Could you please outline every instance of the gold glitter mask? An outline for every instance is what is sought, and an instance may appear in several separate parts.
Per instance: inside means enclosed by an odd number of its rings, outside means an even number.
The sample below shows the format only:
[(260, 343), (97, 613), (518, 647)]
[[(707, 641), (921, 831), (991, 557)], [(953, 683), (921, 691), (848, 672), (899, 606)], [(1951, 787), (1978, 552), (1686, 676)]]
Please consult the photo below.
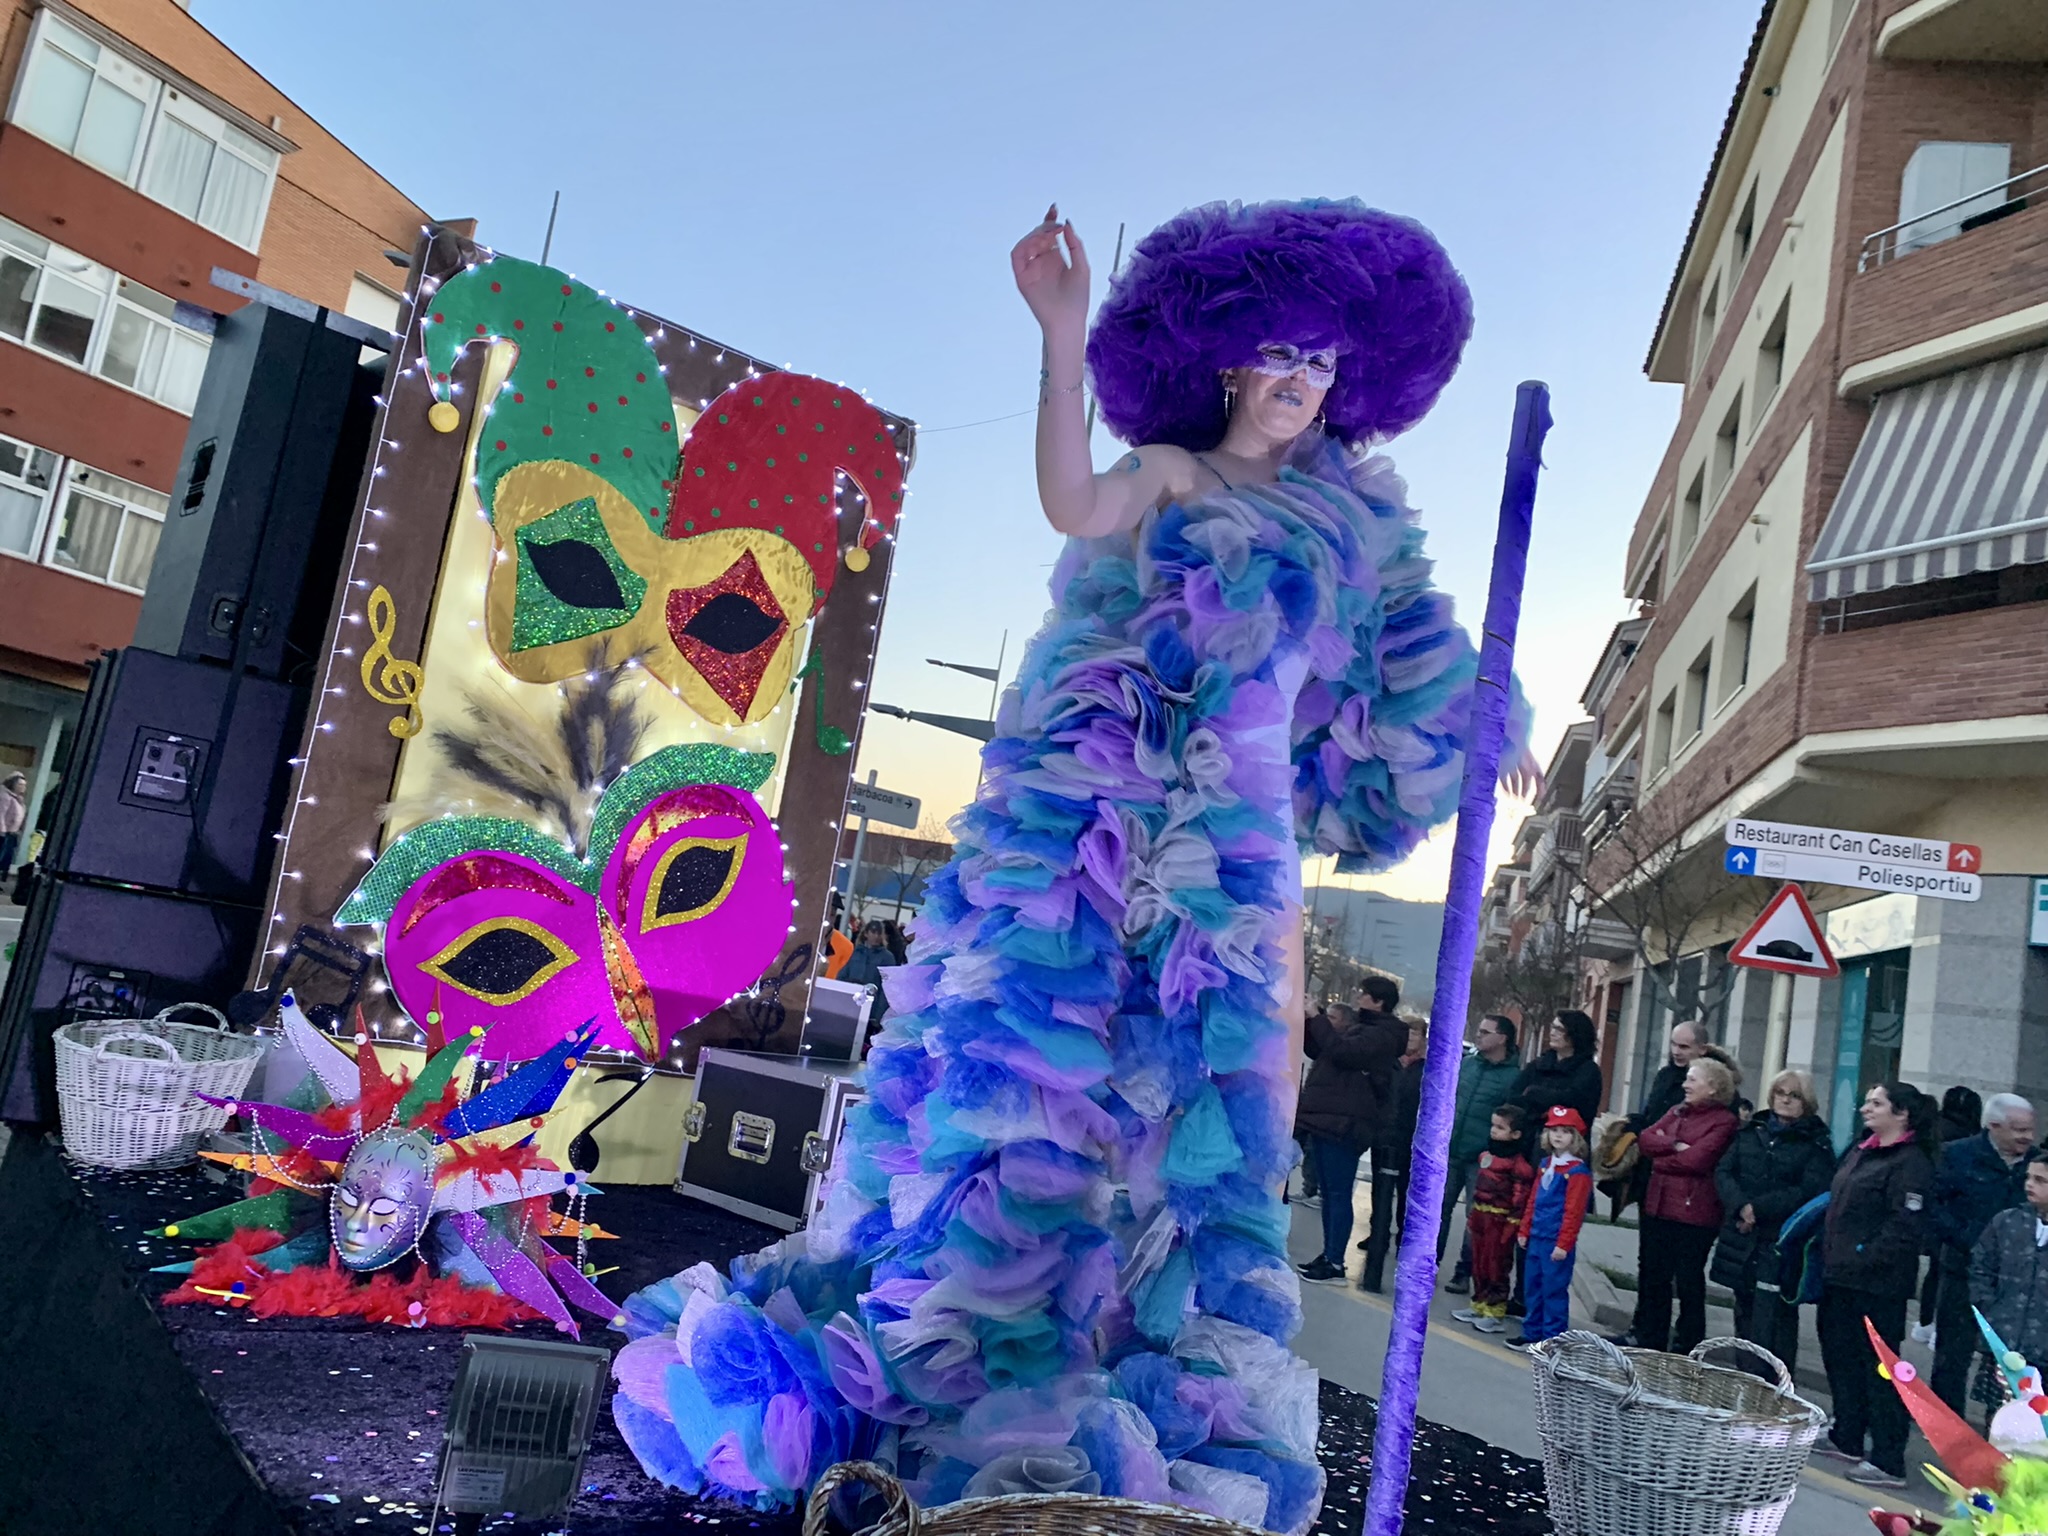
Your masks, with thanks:
[(558, 681), (588, 669), (592, 637), (611, 637), (613, 655), (639, 654), (650, 671), (708, 721), (727, 725), (756, 722), (771, 712), (787, 689), (816, 593), (811, 564), (786, 539), (762, 527), (717, 528), (678, 539), (662, 538), (611, 483), (579, 465), (548, 459), (508, 469), (495, 488), (493, 521), (501, 555), (492, 564), (486, 596), (487, 630), (493, 652), (515, 677), (538, 684)]

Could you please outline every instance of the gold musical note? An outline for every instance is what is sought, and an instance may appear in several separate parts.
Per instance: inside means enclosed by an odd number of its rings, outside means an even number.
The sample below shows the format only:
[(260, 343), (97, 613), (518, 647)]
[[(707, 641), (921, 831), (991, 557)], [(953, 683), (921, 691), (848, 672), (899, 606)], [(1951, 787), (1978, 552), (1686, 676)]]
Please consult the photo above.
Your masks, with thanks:
[(407, 714), (391, 719), (386, 727), (395, 738), (408, 739), (423, 729), (423, 718), (417, 702), (423, 688), (423, 671), (417, 664), (393, 657), (389, 645), (396, 628), (395, 603), (387, 588), (380, 584), (372, 590), (365, 608), (373, 643), (362, 658), (360, 670), (364, 689), (377, 703), (403, 707)]

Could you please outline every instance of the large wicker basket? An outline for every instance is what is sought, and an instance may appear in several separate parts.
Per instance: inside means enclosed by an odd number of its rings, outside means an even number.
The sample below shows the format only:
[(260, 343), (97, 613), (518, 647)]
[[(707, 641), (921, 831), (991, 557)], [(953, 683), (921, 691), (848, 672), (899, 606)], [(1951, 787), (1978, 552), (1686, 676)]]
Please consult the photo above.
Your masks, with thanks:
[[(194, 1097), (200, 1093), (231, 1100), (244, 1092), (265, 1050), (262, 1039), (228, 1032), (226, 1018), (205, 1005), (178, 1005), (149, 1020), (113, 1020), (67, 1024), (54, 1032), (61, 1131), (65, 1150), (81, 1161), (108, 1168), (134, 1170), (173, 1167), (193, 1160), (200, 1140), (226, 1122), (226, 1111)], [(213, 1029), (177, 1022), (169, 1015), (186, 1011), (204, 1012), (217, 1022)]]
[(803, 1528), (804, 1536), (827, 1536), (829, 1504), (834, 1493), (848, 1484), (866, 1483), (883, 1494), (885, 1508), (879, 1520), (865, 1529), (866, 1536), (1265, 1536), (1243, 1525), (1182, 1509), (1108, 1497), (1067, 1494), (1023, 1494), (967, 1500), (922, 1511), (891, 1472), (871, 1462), (846, 1462), (830, 1468), (809, 1497)]
[[(1640, 1348), (1623, 1350), (1590, 1332), (1573, 1330), (1531, 1349), (1535, 1395), (1543, 1444), (1549, 1512), (1556, 1531), (1571, 1536), (1767, 1536), (1776, 1531), (1794, 1495), (1810, 1449), (1828, 1421), (1824, 1410), (1798, 1396), (1782, 1363), (1762, 1348), (1738, 1339), (1707, 1340), (1688, 1357)], [(1705, 1355), (1744, 1351), (1769, 1364), (1775, 1382), (1736, 1368), (1707, 1363)]]

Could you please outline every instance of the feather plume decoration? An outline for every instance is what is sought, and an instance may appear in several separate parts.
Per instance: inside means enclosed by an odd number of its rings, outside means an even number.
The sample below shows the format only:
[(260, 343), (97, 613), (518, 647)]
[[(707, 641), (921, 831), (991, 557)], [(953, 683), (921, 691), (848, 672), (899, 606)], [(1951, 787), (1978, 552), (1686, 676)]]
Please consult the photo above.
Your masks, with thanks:
[(385, 806), (385, 820), (410, 827), (441, 816), (492, 816), (521, 822), (586, 854), (595, 811), (605, 789), (632, 763), (649, 723), (625, 682), (640, 669), (637, 655), (614, 662), (606, 643), (594, 644), (586, 672), (556, 686), (556, 710), (544, 719), (496, 677), (467, 695), (459, 724), (436, 726), (429, 737), (437, 758), (424, 791)]

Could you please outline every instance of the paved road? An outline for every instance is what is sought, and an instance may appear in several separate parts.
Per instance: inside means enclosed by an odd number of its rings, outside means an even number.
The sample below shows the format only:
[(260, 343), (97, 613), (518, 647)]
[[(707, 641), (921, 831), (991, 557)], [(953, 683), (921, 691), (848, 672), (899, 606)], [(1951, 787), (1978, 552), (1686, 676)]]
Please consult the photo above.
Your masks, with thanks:
[[(1492, 1337), (1480, 1335), (1449, 1316), (1465, 1299), (1440, 1293), (1434, 1300), (1419, 1401), (1420, 1414), (1531, 1458), (1541, 1455), (1527, 1360)], [(1391, 1317), (1390, 1298), (1368, 1295), (1349, 1284), (1304, 1285), (1304, 1327), (1295, 1348), (1332, 1382), (1377, 1396)], [(1854, 1536), (1872, 1530), (1866, 1512), (1873, 1504), (1911, 1509), (1909, 1502), (1858, 1487), (1840, 1477), (1809, 1466), (1800, 1492), (1780, 1529), (1782, 1536)], [(1320, 1248), (1320, 1214), (1296, 1207), (1291, 1244), (1296, 1260), (1305, 1260)], [(1911, 1467), (1930, 1457), (1917, 1438), (1908, 1456)], [(1367, 1200), (1361, 1186), (1357, 1236), (1363, 1236)], [(1574, 1326), (1593, 1326), (1575, 1297)], [(1349, 1282), (1355, 1282), (1361, 1257), (1354, 1248)]]

